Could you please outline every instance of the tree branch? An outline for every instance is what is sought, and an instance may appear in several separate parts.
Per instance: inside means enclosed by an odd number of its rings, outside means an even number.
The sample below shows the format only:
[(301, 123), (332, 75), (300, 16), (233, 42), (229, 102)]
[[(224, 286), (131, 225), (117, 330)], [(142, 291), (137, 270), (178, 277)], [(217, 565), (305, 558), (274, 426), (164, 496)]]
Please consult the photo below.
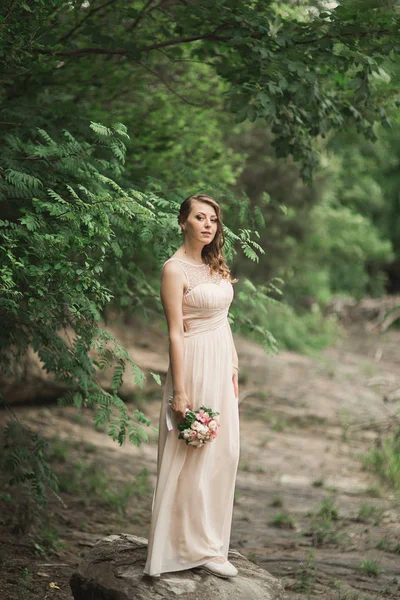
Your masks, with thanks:
[(143, 8), (138, 14), (136, 18), (132, 24), (128, 27), (125, 29), (130, 32), (137, 27), (139, 23), (144, 16), (147, 10), (155, 0), (148, 0), (146, 4)]
[[(220, 25), (212, 32), (201, 35), (197, 35), (154, 43), (150, 45), (136, 48), (140, 52), (149, 52), (154, 50), (189, 43), (200, 40), (221, 41), (230, 41), (232, 37), (217, 35), (218, 31), (230, 26), (227, 22)], [(103, 48), (82, 48), (67, 50), (54, 50), (50, 49), (33, 47), (31, 51), (41, 54), (57, 56), (79, 56), (92, 54), (128, 56), (132, 52), (128, 49), (120, 49), (114, 50)], [(375, 35), (395, 35), (395, 32), (384, 30), (368, 31), (356, 33), (350, 32), (333, 35), (328, 34), (321, 37), (321, 38), (293, 41), (293, 45), (301, 45), (317, 43), (325, 39), (340, 39), (346, 36), (352, 36), (354, 39), (368, 36), (371, 37)], [(260, 38), (260, 34), (256, 33), (250, 36), (254, 39)]]
[(96, 13), (105, 8), (106, 8), (117, 1), (119, 0), (110, 0), (104, 4), (97, 7), (88, 12), (88, 14), (72, 29), (66, 34), (60, 38), (59, 42), (61, 42), (65, 41), (71, 37), (75, 32), (77, 29), (81, 27), (84, 22)]
[[(55, 50), (43, 48), (37, 48), (33, 47), (31, 51), (41, 54), (56, 56), (78, 56), (90, 54), (115, 55), (125, 56), (130, 54), (130, 50), (126, 49), (111, 50), (103, 48), (81, 48), (69, 50)], [(200, 40), (229, 41), (229, 37), (218, 36), (213, 33), (206, 34), (173, 40), (169, 40), (142, 47), (138, 47), (138, 51), (143, 52), (148, 52), (156, 49), (188, 43)]]
[(159, 73), (157, 73), (142, 63), (142, 62), (138, 61), (138, 64), (141, 66), (150, 73), (159, 79), (167, 88), (167, 89), (179, 98), (184, 102), (189, 105), (201, 108), (203, 108), (206, 106), (204, 104), (200, 104), (194, 103), (188, 100), (172, 88)]
[(6, 23), (9, 17), (10, 16), (15, 4), (16, 0), (12, 0), (10, 4), (6, 15), (3, 21), (0, 26), (3, 27)]
[(356, 34), (353, 32), (342, 33), (337, 35), (333, 35), (327, 34), (320, 38), (303, 40), (301, 41), (294, 41), (294, 44), (298, 45), (311, 44), (324, 40), (329, 39), (333, 40), (336, 39), (340, 39), (341, 37), (352, 36), (355, 38), (361, 38), (366, 36), (371, 37), (374, 35), (385, 35), (383, 34), (392, 35), (394, 32), (383, 30), (379, 30), (377, 31), (370, 31), (360, 32)]

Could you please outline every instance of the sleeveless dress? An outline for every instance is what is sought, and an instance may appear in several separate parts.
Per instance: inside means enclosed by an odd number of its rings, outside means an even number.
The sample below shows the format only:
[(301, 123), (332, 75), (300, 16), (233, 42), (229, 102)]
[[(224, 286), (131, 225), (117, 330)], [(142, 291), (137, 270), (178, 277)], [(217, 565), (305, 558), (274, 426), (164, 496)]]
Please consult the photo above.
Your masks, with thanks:
[(178, 438), (177, 424), (181, 418), (167, 404), (168, 397), (172, 392), (171, 364), (168, 368), (160, 411), (157, 466), (157, 480), (152, 503), (152, 517), (149, 536), (147, 557), (144, 573), (153, 576), (166, 572), (178, 571), (198, 567), (214, 557), (221, 556), (227, 559), (230, 539), (235, 485), (240, 450), (239, 431), (239, 408), (232, 381), (233, 364), (237, 367), (233, 337), (228, 319), (228, 311), (234, 295), (232, 284), (219, 274), (212, 274), (208, 265), (194, 265), (182, 259), (173, 257), (164, 262), (177, 261), (185, 273), (188, 284), (182, 303), (184, 330), (184, 378), (185, 392), (193, 404), (193, 410), (203, 405), (219, 412), (220, 427), (218, 436), (211, 442), (199, 448), (187, 446), (184, 440)]

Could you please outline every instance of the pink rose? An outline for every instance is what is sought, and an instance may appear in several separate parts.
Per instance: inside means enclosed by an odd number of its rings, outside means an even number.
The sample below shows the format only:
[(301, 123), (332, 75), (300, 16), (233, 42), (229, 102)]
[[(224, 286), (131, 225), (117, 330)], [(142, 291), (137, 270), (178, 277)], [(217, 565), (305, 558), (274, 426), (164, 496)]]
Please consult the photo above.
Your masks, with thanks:
[(209, 419), (209, 415), (202, 409), (200, 409), (196, 414), (196, 418), (199, 422), (207, 424)]

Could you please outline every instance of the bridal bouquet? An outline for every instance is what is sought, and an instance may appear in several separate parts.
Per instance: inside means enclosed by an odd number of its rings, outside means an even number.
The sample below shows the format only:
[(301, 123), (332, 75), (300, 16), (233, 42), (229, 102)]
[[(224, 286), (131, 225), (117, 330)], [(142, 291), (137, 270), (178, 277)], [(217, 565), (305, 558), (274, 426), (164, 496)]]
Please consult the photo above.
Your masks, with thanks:
[(198, 410), (194, 411), (187, 409), (184, 422), (179, 424), (178, 427), (179, 432), (178, 437), (180, 439), (184, 439), (187, 445), (198, 447), (202, 446), (207, 443), (212, 441), (217, 437), (220, 425), (218, 412), (213, 412), (213, 410), (202, 405)]

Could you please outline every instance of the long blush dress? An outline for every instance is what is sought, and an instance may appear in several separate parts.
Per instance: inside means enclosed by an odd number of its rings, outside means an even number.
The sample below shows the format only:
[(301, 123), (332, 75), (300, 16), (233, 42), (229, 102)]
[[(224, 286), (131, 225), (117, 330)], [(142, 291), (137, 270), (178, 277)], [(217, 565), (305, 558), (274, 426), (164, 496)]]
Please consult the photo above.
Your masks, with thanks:
[(166, 572), (178, 571), (198, 567), (214, 557), (221, 556), (228, 558), (228, 553), (231, 529), (235, 483), (240, 452), (238, 399), (235, 395), (232, 379), (233, 365), (237, 366), (233, 337), (227, 316), (234, 294), (232, 284), (219, 274), (212, 274), (208, 265), (194, 265), (182, 259), (173, 257), (164, 262), (177, 261), (185, 272), (189, 284), (182, 302), (184, 329), (184, 377), (185, 391), (195, 410), (203, 404), (219, 412), (220, 428), (216, 439), (202, 447), (187, 446), (184, 440), (178, 438), (177, 424), (181, 418), (167, 405), (168, 396), (172, 393), (171, 364), (168, 368), (160, 412), (156, 486), (154, 491), (147, 557), (144, 573), (153, 576)]

